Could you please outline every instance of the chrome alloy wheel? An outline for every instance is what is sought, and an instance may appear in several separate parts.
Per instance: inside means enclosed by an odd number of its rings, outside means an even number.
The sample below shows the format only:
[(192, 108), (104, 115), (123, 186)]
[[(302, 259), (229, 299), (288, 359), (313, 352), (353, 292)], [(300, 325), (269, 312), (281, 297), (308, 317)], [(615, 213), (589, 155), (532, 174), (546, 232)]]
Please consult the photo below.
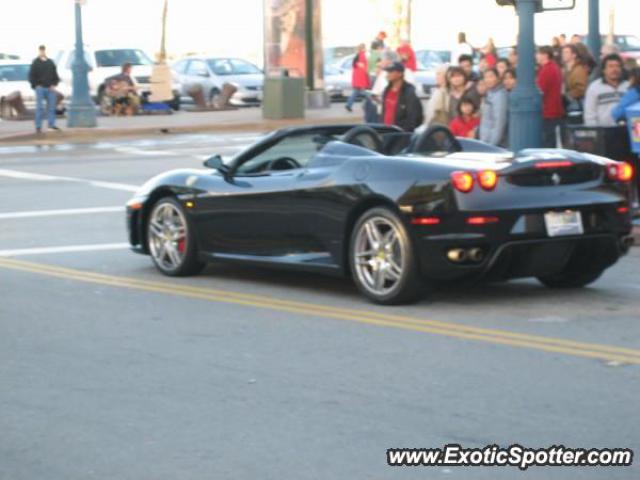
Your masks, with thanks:
[(150, 217), (148, 231), (150, 252), (157, 265), (162, 269), (168, 271), (172, 271), (181, 267), (184, 261), (186, 249), (187, 235), (186, 220), (183, 214), (177, 206), (168, 202), (161, 202), (154, 207)]
[(376, 295), (386, 295), (394, 289), (402, 277), (404, 268), (403, 262), (405, 257), (399, 231), (391, 221), (381, 216), (373, 216), (360, 226), (355, 241), (353, 253), (355, 257), (354, 265), (359, 281), (367, 290)]

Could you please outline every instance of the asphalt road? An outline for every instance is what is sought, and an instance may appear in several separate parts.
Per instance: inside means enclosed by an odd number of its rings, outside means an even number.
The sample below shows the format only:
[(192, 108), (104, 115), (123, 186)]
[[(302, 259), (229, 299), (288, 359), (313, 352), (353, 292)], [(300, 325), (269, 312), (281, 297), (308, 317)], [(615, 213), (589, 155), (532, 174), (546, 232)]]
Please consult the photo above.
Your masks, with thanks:
[(122, 207), (138, 184), (165, 169), (199, 165), (210, 153), (229, 155), (256, 139), (254, 134), (185, 136), (79, 146), (0, 148), (0, 480), (150, 479), (476, 479), (640, 479), (640, 459), (627, 468), (533, 468), (523, 473), (514, 468), (452, 467), (387, 467), (386, 450), (392, 447), (439, 447), (452, 442), (468, 447), (518, 443), (528, 447), (628, 447), (640, 453), (640, 281), (640, 247), (610, 270), (592, 287), (578, 291), (550, 291), (532, 280), (438, 291), (417, 305), (387, 308), (367, 304), (348, 281), (315, 275), (214, 265), (198, 278), (170, 279), (157, 274), (149, 259), (127, 251)]

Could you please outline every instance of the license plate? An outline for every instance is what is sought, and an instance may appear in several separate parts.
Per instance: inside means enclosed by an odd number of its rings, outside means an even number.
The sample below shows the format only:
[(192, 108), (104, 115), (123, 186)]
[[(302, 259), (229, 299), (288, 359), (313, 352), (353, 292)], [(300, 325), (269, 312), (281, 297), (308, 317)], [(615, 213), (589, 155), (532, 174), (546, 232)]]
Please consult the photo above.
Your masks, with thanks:
[(579, 211), (567, 210), (568, 211), (554, 212), (549, 212), (544, 215), (544, 218), (547, 232), (550, 237), (573, 235), (582, 235), (584, 232), (581, 214)]

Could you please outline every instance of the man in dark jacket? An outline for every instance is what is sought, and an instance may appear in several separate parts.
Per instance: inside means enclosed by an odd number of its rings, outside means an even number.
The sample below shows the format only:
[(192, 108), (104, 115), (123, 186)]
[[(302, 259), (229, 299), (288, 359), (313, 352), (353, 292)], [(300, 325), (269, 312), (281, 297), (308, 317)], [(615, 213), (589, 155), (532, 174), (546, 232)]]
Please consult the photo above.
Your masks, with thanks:
[(44, 103), (46, 98), (47, 104), (47, 115), (49, 128), (53, 130), (60, 130), (55, 124), (56, 118), (56, 111), (57, 96), (56, 87), (60, 81), (55, 64), (52, 60), (47, 57), (45, 46), (39, 46), (39, 56), (33, 60), (29, 73), (29, 81), (36, 94), (36, 108), (35, 119), (36, 131), (40, 134), (42, 127), (42, 122), (44, 110)]
[(413, 132), (424, 121), (422, 104), (416, 94), (414, 86), (404, 80), (404, 75), (405, 67), (401, 62), (396, 62), (385, 69), (387, 71), (388, 85), (385, 90), (383, 96), (383, 101), (382, 118), (384, 123), (388, 125), (396, 125), (408, 132)]

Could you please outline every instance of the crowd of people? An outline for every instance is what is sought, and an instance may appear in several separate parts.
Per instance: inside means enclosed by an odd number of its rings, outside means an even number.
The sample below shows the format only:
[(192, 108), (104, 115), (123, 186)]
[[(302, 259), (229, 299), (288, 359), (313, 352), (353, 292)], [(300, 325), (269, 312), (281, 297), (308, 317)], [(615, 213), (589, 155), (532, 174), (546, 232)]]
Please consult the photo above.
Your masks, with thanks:
[(368, 57), (365, 44), (358, 45), (358, 50), (354, 57), (352, 75), (352, 93), (347, 100), (346, 109), (351, 111), (354, 103), (359, 97), (365, 97), (364, 109), (365, 113), (365, 121), (369, 123), (384, 123), (397, 125), (407, 131), (413, 131), (423, 123), (424, 117), (422, 104), (416, 92), (414, 73), (417, 69), (417, 61), (416, 54), (409, 42), (405, 40), (401, 41), (397, 49), (393, 50), (386, 45), (386, 32), (380, 32), (372, 42)]
[[(415, 91), (416, 54), (406, 40), (395, 51), (385, 46), (385, 32), (381, 32), (372, 43), (368, 57), (365, 44), (360, 46), (353, 65), (353, 93), (346, 104), (349, 111), (359, 96), (365, 96), (365, 120), (370, 123), (379, 122), (398, 125), (405, 130), (412, 131), (423, 125), (447, 125), (456, 136), (475, 138), (494, 145), (508, 147), (509, 99), (517, 85), (518, 52), (516, 48), (511, 49), (506, 57), (500, 57), (491, 38), (483, 48), (476, 49), (468, 43), (464, 33), (459, 33), (457, 45), (452, 49), (451, 64), (443, 64), (436, 72), (437, 86), (433, 91), (424, 111)], [(584, 124), (590, 126), (614, 126), (625, 117), (625, 109), (640, 100), (640, 71), (635, 61), (622, 59), (614, 45), (604, 45), (599, 59), (595, 59), (579, 36), (574, 35), (569, 42), (564, 34), (554, 38), (551, 45), (538, 47), (536, 53), (537, 72), (536, 82), (542, 96), (543, 147), (554, 148), (559, 144), (561, 127), (566, 124)]]

